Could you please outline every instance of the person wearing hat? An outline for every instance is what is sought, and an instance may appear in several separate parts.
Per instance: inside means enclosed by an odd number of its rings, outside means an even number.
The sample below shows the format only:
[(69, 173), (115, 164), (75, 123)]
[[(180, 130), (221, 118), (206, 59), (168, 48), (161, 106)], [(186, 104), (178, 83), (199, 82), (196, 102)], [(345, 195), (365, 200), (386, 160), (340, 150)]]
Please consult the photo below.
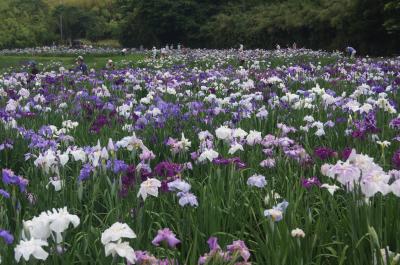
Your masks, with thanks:
[(114, 70), (115, 68), (115, 66), (112, 60), (110, 58), (106, 64), (106, 69), (109, 70)]
[(87, 66), (84, 62), (84, 60), (82, 56), (78, 56), (77, 60), (76, 61), (77, 66), (75, 70), (77, 71), (81, 71), (83, 73), (81, 74), (88, 75), (86, 74), (88, 73)]

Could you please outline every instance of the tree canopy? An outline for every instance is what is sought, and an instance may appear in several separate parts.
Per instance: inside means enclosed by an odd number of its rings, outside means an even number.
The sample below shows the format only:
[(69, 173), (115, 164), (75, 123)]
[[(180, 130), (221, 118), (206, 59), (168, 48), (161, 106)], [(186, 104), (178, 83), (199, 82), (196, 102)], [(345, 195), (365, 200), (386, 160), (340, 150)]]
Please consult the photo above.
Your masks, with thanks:
[(241, 43), (250, 48), (271, 48), (278, 44), (285, 46), (296, 42), (298, 46), (320, 49), (341, 49), (349, 45), (354, 46), (360, 53), (377, 54), (385, 54), (400, 53), (397, 41), (400, 37), (400, 0), (230, 0), (66, 0), (1, 0), (0, 5), (0, 48), (42, 45), (61, 40), (61, 30), (64, 42), (77, 38), (83, 38), (95, 41), (103, 39), (118, 39), (123, 46), (138, 47), (142, 44), (146, 47), (159, 46), (169, 43), (180, 43), (192, 47), (225, 48), (236, 46)]

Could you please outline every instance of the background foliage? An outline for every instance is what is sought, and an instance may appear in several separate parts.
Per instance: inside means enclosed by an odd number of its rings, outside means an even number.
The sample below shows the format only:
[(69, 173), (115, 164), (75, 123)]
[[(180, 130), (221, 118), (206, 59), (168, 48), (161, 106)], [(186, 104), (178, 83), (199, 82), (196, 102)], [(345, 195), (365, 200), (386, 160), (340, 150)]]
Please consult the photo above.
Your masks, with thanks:
[[(400, 52), (396, 40), (400, 39), (400, 0), (287, 0), (283, 1), (271, 0), (112, 0), (95, 1), (91, 0), (79, 1), (75, 0), (1, 0), (0, 5), (0, 48), (35, 46), (62, 42), (67, 43), (74, 39), (83, 38), (95, 41), (106, 39), (118, 39), (123, 46), (138, 47), (142, 44), (146, 47), (163, 46), (167, 43), (180, 43), (192, 47), (223, 48), (232, 47), (242, 43), (248, 48), (272, 48), (278, 43), (282, 46), (291, 45), (294, 41), (299, 46), (317, 49), (341, 49), (348, 45), (354, 46), (361, 54), (386, 55)], [(62, 41), (60, 34), (60, 21), (62, 21), (63, 34)]]

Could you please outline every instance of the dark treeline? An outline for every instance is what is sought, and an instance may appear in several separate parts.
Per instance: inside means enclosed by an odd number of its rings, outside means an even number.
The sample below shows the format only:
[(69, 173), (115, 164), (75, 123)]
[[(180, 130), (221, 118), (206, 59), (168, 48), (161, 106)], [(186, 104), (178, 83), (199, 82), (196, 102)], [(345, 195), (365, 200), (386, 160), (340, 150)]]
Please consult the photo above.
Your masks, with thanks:
[(82, 37), (93, 41), (104, 39), (118, 39), (123, 46), (132, 47), (143, 47), (162, 46), (168, 43), (181, 43), (186, 46), (194, 47), (221, 48), (237, 47), (240, 42), (247, 48), (272, 48), (279, 44), (283, 47), (296, 42), (298, 47), (333, 50), (342, 49), (349, 45), (355, 47), (359, 53), (377, 55), (386, 55), (399, 53), (400, 25), (400, 0), (235, 0), (231, 1), (221, 0), (105, 0), (101, 1), (33, 0), (0, 0), (0, 48), (39, 45), (60, 40), (61, 24), (63, 28), (63, 41)]

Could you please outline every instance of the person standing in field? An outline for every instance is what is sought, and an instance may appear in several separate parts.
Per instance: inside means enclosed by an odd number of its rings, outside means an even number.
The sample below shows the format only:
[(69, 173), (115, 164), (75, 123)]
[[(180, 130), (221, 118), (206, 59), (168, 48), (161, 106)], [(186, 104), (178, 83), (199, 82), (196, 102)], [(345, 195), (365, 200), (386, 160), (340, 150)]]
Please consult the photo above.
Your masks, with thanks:
[(29, 64), (30, 70), (29, 75), (27, 81), (27, 85), (29, 89), (32, 88), (33, 84), (37, 74), (39, 74), (39, 69), (38, 71), (37, 65), (35, 61), (30, 61)]
[(78, 56), (77, 60), (76, 61), (77, 67), (75, 69), (76, 71), (80, 71), (83, 73), (81, 74), (87, 75), (88, 73), (87, 65), (84, 62), (84, 60), (82, 56)]
[(241, 66), (243, 66), (245, 62), (244, 55), (244, 48), (243, 44), (240, 44), (239, 49), (239, 62)]
[(350, 58), (354, 58), (356, 53), (356, 50), (352, 47), (346, 47), (345, 52), (346, 50), (347, 55), (348, 54)]
[(167, 49), (165, 48), (161, 48), (161, 58), (164, 59), (167, 55)]
[(155, 46), (153, 46), (152, 50), (152, 54), (153, 60), (156, 60), (157, 54), (157, 50)]
[(114, 70), (115, 68), (115, 66), (112, 60), (110, 59), (109, 59), (106, 64), (106, 69), (109, 70)]
[(34, 78), (39, 72), (39, 71), (37, 67), (37, 63), (34, 61), (32, 61), (29, 63), (30, 67), (30, 73)]

